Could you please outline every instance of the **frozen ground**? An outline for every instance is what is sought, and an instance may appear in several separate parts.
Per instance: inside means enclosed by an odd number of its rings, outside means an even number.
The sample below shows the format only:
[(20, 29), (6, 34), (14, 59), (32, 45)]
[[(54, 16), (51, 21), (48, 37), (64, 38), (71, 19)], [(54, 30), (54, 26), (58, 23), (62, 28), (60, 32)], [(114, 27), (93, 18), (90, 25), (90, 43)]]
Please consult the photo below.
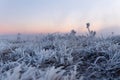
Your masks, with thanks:
[(34, 37), (33, 36), (26, 39), (22, 39), (18, 40), (14, 39), (11, 40), (7, 39), (0, 39), (0, 80), (120, 80), (120, 36), (113, 36), (105, 38), (100, 37), (100, 38), (93, 37), (89, 36), (78, 36), (70, 34), (50, 34), (46, 35), (41, 35)]

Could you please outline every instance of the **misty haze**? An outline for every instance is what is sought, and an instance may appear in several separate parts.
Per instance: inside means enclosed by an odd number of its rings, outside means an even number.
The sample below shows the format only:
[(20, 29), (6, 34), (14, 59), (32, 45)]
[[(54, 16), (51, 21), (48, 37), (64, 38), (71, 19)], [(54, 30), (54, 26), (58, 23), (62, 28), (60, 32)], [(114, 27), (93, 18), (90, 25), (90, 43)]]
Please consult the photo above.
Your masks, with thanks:
[(62, 0), (0, 0), (0, 80), (120, 80), (120, 21), (120, 0)]

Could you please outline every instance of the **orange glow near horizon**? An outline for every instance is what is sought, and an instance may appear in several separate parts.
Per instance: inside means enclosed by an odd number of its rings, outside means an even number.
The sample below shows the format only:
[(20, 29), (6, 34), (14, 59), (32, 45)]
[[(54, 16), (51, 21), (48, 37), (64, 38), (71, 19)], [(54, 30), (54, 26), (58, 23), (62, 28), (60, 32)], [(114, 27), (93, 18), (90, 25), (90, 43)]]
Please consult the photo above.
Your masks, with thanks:
[[(75, 29), (73, 27), (69, 26), (68, 27), (54, 28), (56, 29), (52, 28), (49, 28), (49, 26), (46, 30), (46, 28), (44, 28), (36, 27), (38, 28), (34, 27), (29, 27), (31, 28), (24, 30), (26, 29), (17, 29), (13, 28), (1, 27), (0, 32), (0, 34), (13, 34), (20, 33), (29, 34), (33, 33), (31, 34), (44, 33), (48, 33), (61, 32), (63, 33), (70, 32), (70, 30)], [(91, 27), (91, 31), (92, 30), (98, 31), (99, 29), (100, 28)], [(79, 31), (82, 32), (86, 32), (87, 31), (86, 28), (87, 27), (83, 28), (83, 29)], [(75, 30), (77, 30), (76, 28)]]
[(67, 27), (60, 27), (56, 28), (52, 27), (53, 28), (49, 27), (45, 26), (46, 27), (32, 26), (28, 26), (24, 28), (14, 27), (13, 27), (6, 25), (1, 25), (0, 28), (1, 26), (0, 33), (1, 34), (14, 34), (15, 32), (15, 34), (19, 32), (22, 33), (31, 33), (29, 34), (34, 33), (32, 34), (37, 33), (47, 33), (60, 32), (67, 32), (71, 30), (73, 28)]
[[(84, 27), (85, 25), (81, 28), (83, 29), (78, 30), (76, 25), (74, 28), (72, 25), (70, 25), (66, 24), (68, 25), (63, 25), (59, 26), (53, 25), (53, 28), (51, 24), (51, 26), (45, 25), (44, 27), (44, 25), (40, 27), (41, 26), (35, 25), (36, 26), (32, 25), (23, 25), (26, 27), (20, 27), (22, 28), (15, 26), (13, 27), (12, 25), (12, 28), (10, 24), (10, 26), (8, 25), (0, 25), (1, 29), (0, 30), (0, 34), (15, 34), (20, 32), (21, 33), (26, 33), (30, 34), (39, 33), (49, 33), (60, 32), (64, 32), (62, 33), (66, 32), (70, 32), (70, 30), (75, 29), (76, 31), (85, 32), (87, 31), (86, 27)], [(93, 25), (91, 25), (90, 29), (92, 30), (99, 31), (100, 29), (100, 24), (95, 23), (97, 24)], [(21, 26), (20, 24), (19, 26)]]
[[(55, 24), (51, 22), (48, 23), (48, 22), (42, 24), (38, 23), (31, 23), (17, 24), (18, 23), (10, 24), (2, 24), (0, 25), (1, 29), (0, 30), (0, 34), (12, 34), (21, 33), (25, 33), (29, 34), (30, 32), (30, 34), (39, 33), (48, 33), (61, 32), (65, 33), (67, 32), (71, 32), (69, 31), (73, 29), (76, 30), (78, 32), (83, 32), (81, 33), (87, 32), (86, 25), (86, 21), (84, 21), (81, 23), (78, 22), (80, 21), (73, 22), (67, 19), (68, 20), (66, 20), (62, 23)], [(102, 25), (101, 26), (102, 22), (101, 24), (99, 21), (93, 24), (93, 22), (89, 22), (91, 23), (90, 29), (93, 30), (98, 31), (100, 30)]]

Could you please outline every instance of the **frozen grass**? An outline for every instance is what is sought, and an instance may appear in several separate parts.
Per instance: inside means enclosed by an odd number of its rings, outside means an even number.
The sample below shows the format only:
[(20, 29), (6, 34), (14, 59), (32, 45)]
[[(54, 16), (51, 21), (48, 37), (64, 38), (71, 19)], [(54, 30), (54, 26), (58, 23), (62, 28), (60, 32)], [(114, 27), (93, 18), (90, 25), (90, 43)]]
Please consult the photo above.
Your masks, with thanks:
[(13, 40), (15, 41), (9, 40), (1, 40), (0, 43), (0, 80), (119, 80), (120, 78), (120, 44), (119, 46), (120, 41), (119, 36), (115, 36), (107, 38), (99, 38), (88, 36), (77, 36), (74, 34), (50, 34), (48, 35), (36, 36), (34, 40), (32, 36), (32, 40), (19, 41)]

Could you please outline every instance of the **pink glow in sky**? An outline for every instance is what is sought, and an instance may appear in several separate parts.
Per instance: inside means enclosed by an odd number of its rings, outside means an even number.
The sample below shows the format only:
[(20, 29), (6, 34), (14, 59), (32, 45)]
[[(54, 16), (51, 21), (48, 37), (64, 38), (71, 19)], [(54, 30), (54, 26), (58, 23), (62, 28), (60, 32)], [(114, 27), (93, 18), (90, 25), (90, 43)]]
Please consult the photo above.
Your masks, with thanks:
[[(19, 33), (17, 32), (26, 33), (38, 33), (57, 32), (67, 32), (71, 30), (71, 29), (75, 29), (77, 31), (81, 32), (85, 32), (86, 30), (85, 26), (86, 22), (90, 22), (91, 24), (91, 28), (94, 30), (103, 32), (102, 31), (102, 29), (105, 33), (105, 30), (103, 29), (108, 29), (110, 33), (112, 31), (120, 33), (119, 32), (120, 26), (119, 20), (120, 22), (120, 0), (78, 0), (11, 0), (0, 0), (0, 34)], [(113, 26), (115, 29), (113, 30)]]

